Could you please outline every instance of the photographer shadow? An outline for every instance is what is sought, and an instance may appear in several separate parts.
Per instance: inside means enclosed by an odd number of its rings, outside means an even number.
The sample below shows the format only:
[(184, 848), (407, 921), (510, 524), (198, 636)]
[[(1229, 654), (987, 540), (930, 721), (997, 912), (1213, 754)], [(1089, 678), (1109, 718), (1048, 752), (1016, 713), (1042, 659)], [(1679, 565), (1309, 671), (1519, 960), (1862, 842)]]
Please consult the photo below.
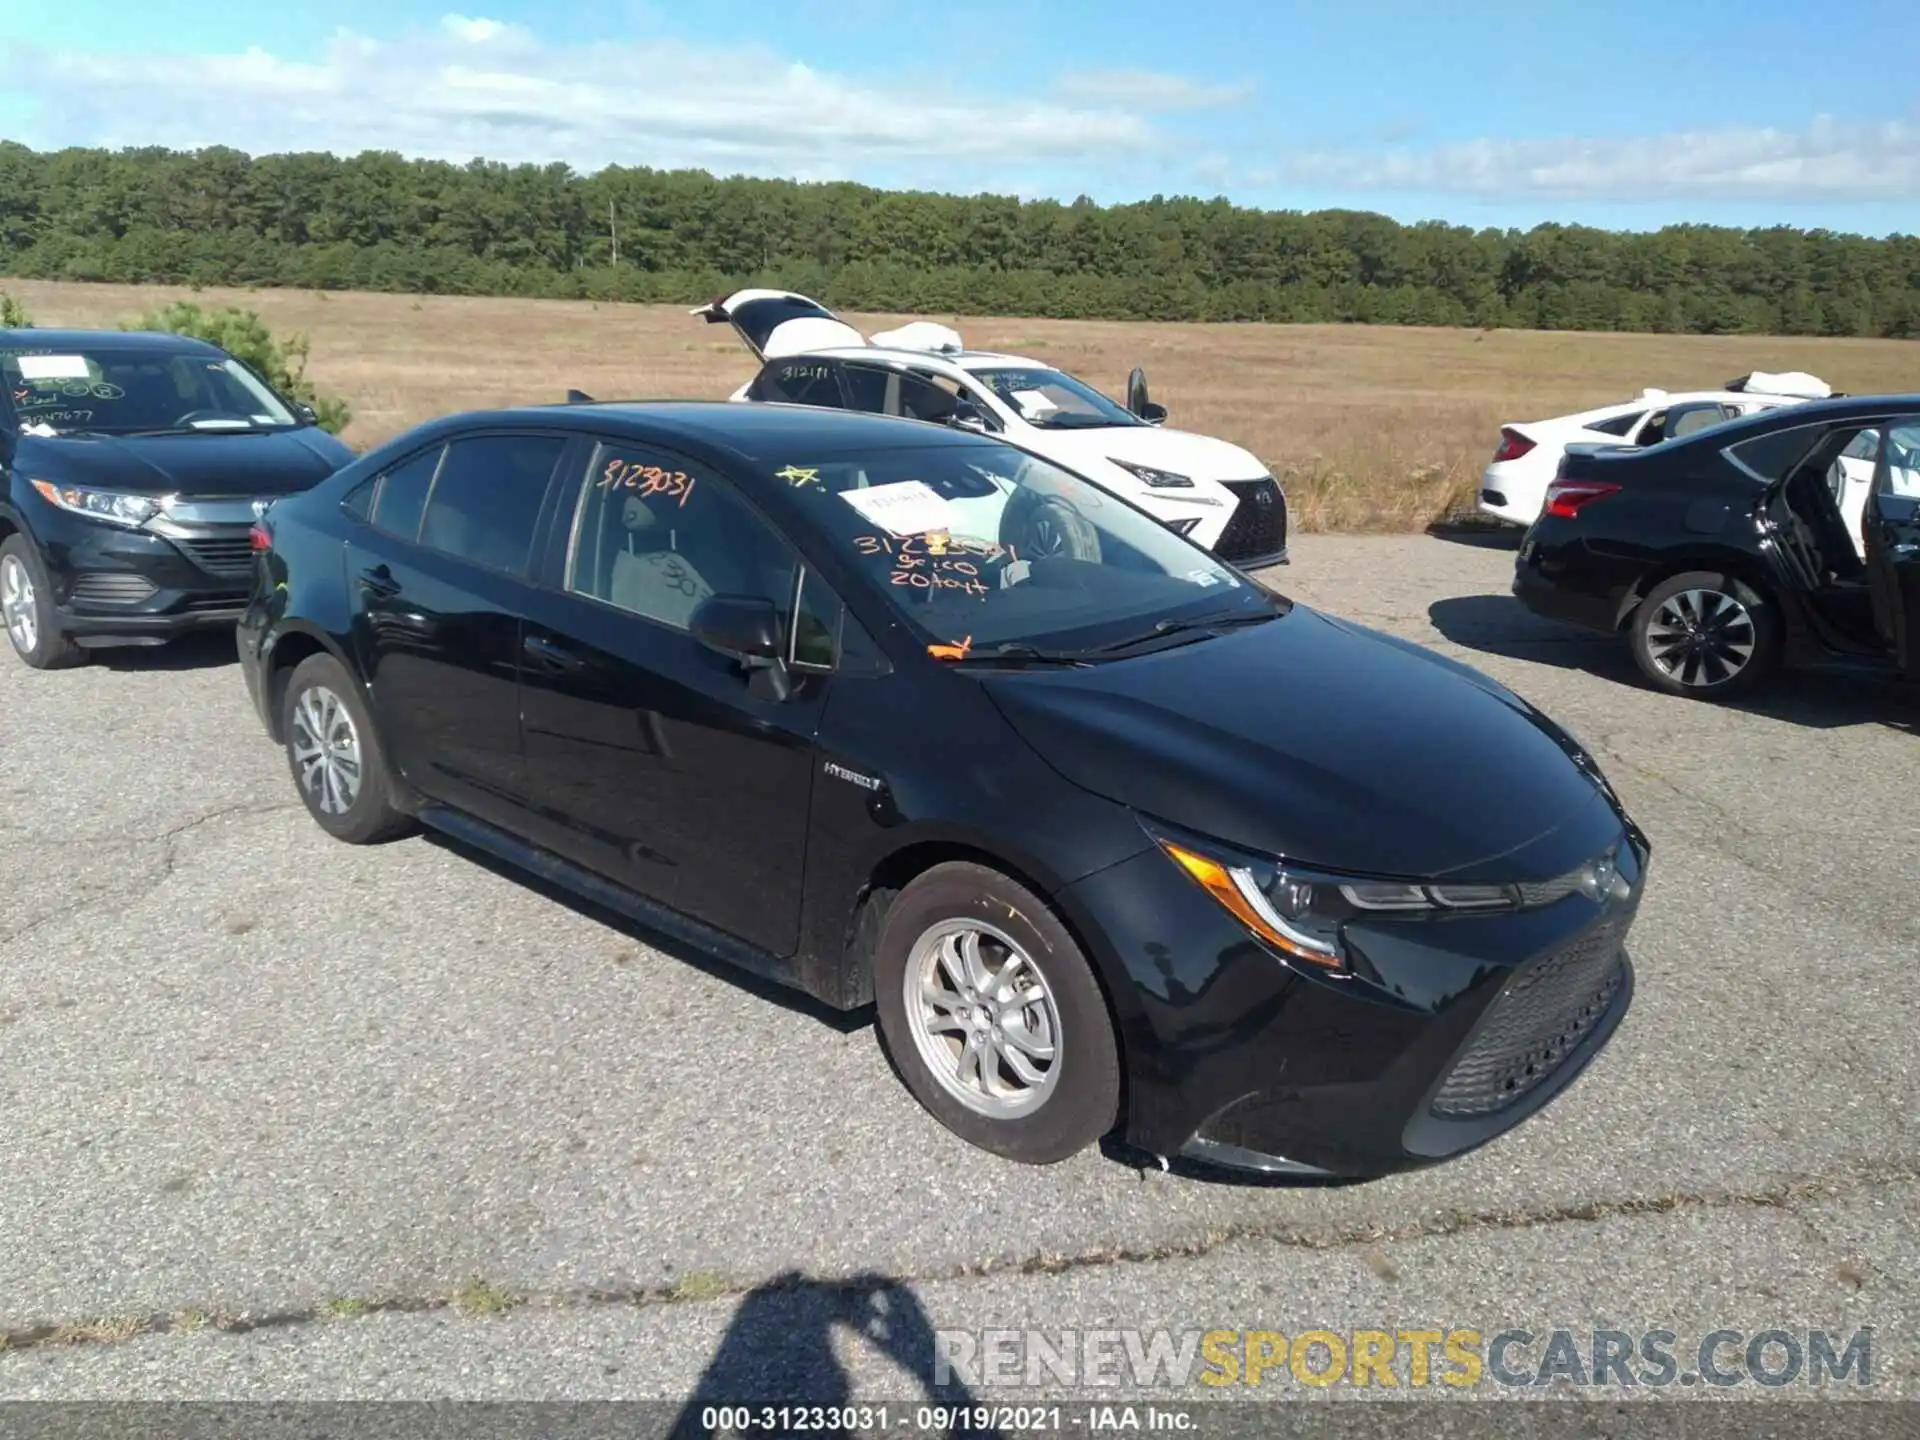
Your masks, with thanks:
[[(673, 1440), (691, 1440), (716, 1434), (712, 1416), (721, 1409), (784, 1410), (793, 1419), (790, 1433), (755, 1424), (755, 1433), (855, 1436), (860, 1427), (820, 1428), (818, 1415), (793, 1413), (821, 1409), (830, 1421), (836, 1409), (876, 1406), (881, 1402), (860, 1399), (834, 1345), (837, 1337), (878, 1354), (917, 1388), (918, 1395), (905, 1401), (906, 1406), (966, 1407), (978, 1403), (969, 1388), (955, 1379), (941, 1380), (936, 1373), (934, 1329), (917, 1295), (903, 1283), (885, 1275), (865, 1274), (835, 1284), (813, 1281), (798, 1272), (786, 1272), (744, 1296), (725, 1334), (672, 1427)], [(1000, 1431), (968, 1427), (968, 1435), (997, 1436)]]

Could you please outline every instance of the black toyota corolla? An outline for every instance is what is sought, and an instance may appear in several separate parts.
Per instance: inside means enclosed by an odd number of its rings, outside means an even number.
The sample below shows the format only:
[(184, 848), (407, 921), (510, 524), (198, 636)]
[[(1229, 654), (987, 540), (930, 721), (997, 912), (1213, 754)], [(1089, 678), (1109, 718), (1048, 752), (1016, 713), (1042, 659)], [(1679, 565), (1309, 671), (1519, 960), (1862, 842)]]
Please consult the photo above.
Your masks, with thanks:
[(1580, 745), (1494, 681), (1422, 648), (1285, 601), (1099, 487), (1002, 441), (922, 422), (772, 404), (574, 404), (454, 417), (416, 429), (271, 511), (258, 528), (256, 592), (239, 630), (245, 680), (317, 823), (340, 839), (368, 843), (423, 822), (666, 934), (847, 1010), (874, 1002), (884, 1043), (916, 1098), (965, 1140), (1019, 1161), (1057, 1162), (1110, 1132), (1148, 1153), (1256, 1170), (1362, 1176), (1434, 1162), (1498, 1136), (1560, 1092), (1605, 1043), (1629, 1005), (1633, 974), (1622, 944), (1641, 897), (1648, 847)]
[(248, 538), (257, 504), (304, 489), (352, 459), (354, 453), (233, 355), (200, 340), (158, 333), (0, 330), (0, 617), (15, 652), (30, 666), (47, 670), (80, 662), (98, 645), (161, 643), (193, 629), (232, 625), (244, 607), (253, 567)]

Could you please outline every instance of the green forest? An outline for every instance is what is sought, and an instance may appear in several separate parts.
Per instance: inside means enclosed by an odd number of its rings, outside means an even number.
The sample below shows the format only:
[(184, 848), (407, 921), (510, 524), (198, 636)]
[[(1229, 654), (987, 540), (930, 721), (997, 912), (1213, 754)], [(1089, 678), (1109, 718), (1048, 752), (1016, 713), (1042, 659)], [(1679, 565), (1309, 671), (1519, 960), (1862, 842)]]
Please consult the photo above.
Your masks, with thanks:
[(1751, 230), (1687, 225), (1639, 234), (1551, 224), (1524, 231), (1399, 222), (1363, 211), (1260, 211), (1219, 199), (1165, 198), (1114, 206), (910, 192), (619, 166), (584, 175), (565, 167), (409, 160), (392, 153), (247, 155), (230, 148), (38, 151), (0, 141), (0, 273), (44, 279), (696, 302), (742, 284), (798, 289), (837, 307), (872, 311), (1168, 320), (1342, 322), (1496, 327), (1913, 337), (1920, 334), (1920, 241), (1778, 227)]

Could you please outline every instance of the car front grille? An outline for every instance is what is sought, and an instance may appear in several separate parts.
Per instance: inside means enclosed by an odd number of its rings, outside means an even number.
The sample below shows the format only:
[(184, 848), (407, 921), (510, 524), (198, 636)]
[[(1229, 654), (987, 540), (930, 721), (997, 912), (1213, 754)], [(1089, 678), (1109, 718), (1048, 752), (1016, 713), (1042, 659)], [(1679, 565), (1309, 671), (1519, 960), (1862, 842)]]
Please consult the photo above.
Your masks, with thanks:
[(74, 603), (94, 605), (130, 605), (145, 601), (157, 592), (154, 584), (144, 576), (127, 573), (87, 573), (75, 577), (69, 596)]
[(1236, 563), (1276, 556), (1285, 550), (1287, 542), (1287, 513), (1284, 493), (1275, 479), (1269, 477), (1256, 480), (1222, 482), (1236, 496), (1238, 503), (1213, 550), (1222, 558)]
[(250, 537), (244, 532), (239, 535), (182, 539), (176, 543), (207, 573), (218, 576), (243, 576), (251, 573), (253, 562)]
[(1632, 911), (1623, 909), (1564, 949), (1523, 969), (1493, 1002), (1479, 1030), (1436, 1093), (1430, 1109), (1442, 1119), (1469, 1119), (1492, 1115), (1511, 1106), (1550, 1078), (1602, 1019), (1619, 994), (1626, 975), (1622, 944)]

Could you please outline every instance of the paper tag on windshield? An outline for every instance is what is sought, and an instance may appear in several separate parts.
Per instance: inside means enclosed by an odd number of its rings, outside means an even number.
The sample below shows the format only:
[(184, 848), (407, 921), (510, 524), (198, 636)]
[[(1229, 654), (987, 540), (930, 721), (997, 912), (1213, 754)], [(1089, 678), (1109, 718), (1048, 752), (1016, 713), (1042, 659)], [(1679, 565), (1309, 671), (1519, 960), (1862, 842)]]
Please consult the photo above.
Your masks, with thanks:
[(90, 379), (90, 372), (86, 358), (81, 355), (20, 355), (15, 358), (21, 377), (26, 380), (45, 380)]
[(1012, 393), (1012, 398), (1026, 414), (1039, 414), (1060, 408), (1043, 393), (1035, 390), (1020, 390)]
[(946, 500), (921, 481), (913, 480), (840, 492), (840, 497), (870, 521), (896, 536), (903, 537), (956, 529), (959, 518)]

